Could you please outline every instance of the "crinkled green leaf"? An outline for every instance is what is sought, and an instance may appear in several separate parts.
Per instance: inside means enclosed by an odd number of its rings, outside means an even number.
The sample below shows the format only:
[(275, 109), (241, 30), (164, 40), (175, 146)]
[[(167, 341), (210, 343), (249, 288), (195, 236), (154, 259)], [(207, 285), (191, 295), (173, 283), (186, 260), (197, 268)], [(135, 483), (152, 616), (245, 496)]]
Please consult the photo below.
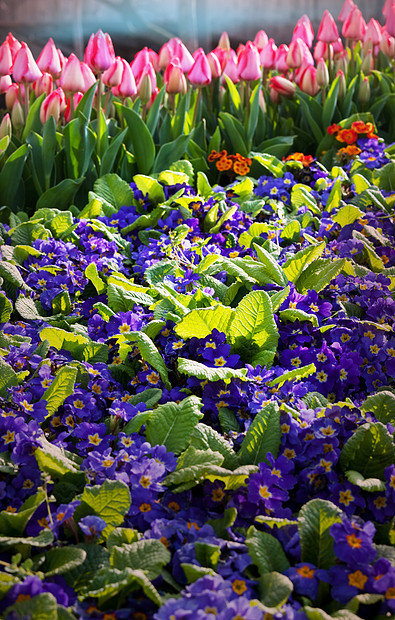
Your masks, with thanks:
[(245, 542), (248, 548), (248, 551), (254, 565), (257, 566), (260, 575), (274, 571), (281, 573), (287, 569), (290, 565), (280, 542), (273, 536), (269, 533), (257, 530), (253, 525), (248, 530)]
[(102, 534), (105, 539), (109, 536), (110, 532), (117, 526), (123, 523), (124, 517), (130, 508), (131, 500), (129, 487), (123, 482), (118, 480), (110, 480), (106, 479), (103, 484), (85, 488), (81, 498), (81, 507), (78, 507), (75, 515), (76, 521), (79, 509), (88, 510), (87, 514), (93, 514), (100, 517), (105, 521), (107, 525)]
[(263, 265), (265, 270), (272, 281), (281, 286), (285, 286), (287, 283), (287, 279), (280, 265), (275, 260), (270, 253), (266, 251), (263, 247), (253, 242), (253, 246), (258, 258), (259, 262)]
[(365, 401), (360, 406), (360, 408), (363, 413), (372, 412), (377, 419), (384, 424), (390, 423), (395, 425), (395, 395), (391, 392), (387, 390), (385, 390), (369, 395)]
[(149, 336), (142, 331), (132, 331), (124, 334), (125, 339), (129, 342), (132, 342), (138, 348), (143, 359), (151, 365), (154, 369), (158, 371), (167, 389), (171, 389), (171, 387), (166, 366), (162, 356)]
[(99, 296), (106, 291), (106, 284), (99, 275), (98, 272), (96, 263), (90, 263), (86, 268), (84, 273), (87, 278), (91, 281), (97, 292)]
[(323, 290), (345, 267), (346, 263), (346, 258), (342, 259), (316, 259), (306, 268), (303, 271), (297, 279), (295, 283), (297, 290), (304, 295), (309, 290), (315, 290), (317, 293)]
[(293, 322), (298, 321), (302, 322), (307, 321), (311, 322), (315, 327), (318, 327), (318, 319), (316, 315), (307, 312), (297, 308), (293, 309), (289, 308), (278, 312), (278, 314), (280, 321), (288, 321)]
[(186, 358), (179, 357), (178, 360), (178, 371), (182, 374), (195, 377), (202, 380), (214, 381), (225, 380), (225, 381), (234, 378), (238, 378), (244, 381), (247, 381), (246, 375), (247, 371), (245, 368), (241, 369), (235, 369), (228, 367), (209, 367), (202, 363)]
[(231, 445), (227, 442), (223, 436), (214, 429), (206, 424), (198, 423), (192, 431), (190, 445), (201, 450), (206, 449), (210, 449), (216, 452), (220, 452), (224, 457), (223, 465), (225, 468), (234, 469), (238, 466), (238, 459)]
[(112, 567), (120, 569), (129, 568), (133, 570), (139, 569), (145, 572), (149, 579), (155, 579), (160, 574), (162, 567), (170, 561), (171, 555), (165, 546), (160, 540), (153, 538), (139, 540), (131, 543), (113, 547), (111, 552), (110, 561)]
[(63, 403), (67, 397), (74, 393), (74, 387), (78, 372), (77, 368), (67, 365), (60, 368), (52, 382), (40, 399), (46, 401), (46, 408), (48, 412), (48, 416), (54, 414)]
[(227, 306), (217, 305), (206, 308), (199, 308), (191, 311), (175, 326), (175, 331), (181, 338), (186, 339), (194, 337), (200, 338), (204, 338), (210, 334), (215, 328), (226, 334), (229, 332), (229, 325), (233, 318), (235, 311)]
[(345, 472), (348, 481), (357, 486), (363, 490), (369, 492), (374, 492), (385, 491), (385, 482), (377, 478), (364, 478), (364, 476), (357, 471), (349, 470)]
[(50, 577), (59, 574), (63, 574), (80, 565), (86, 560), (86, 551), (74, 545), (69, 545), (64, 547), (52, 548), (45, 553), (45, 560), (40, 566), (40, 570), (44, 572), (46, 577)]
[(313, 499), (306, 503), (301, 509), (299, 513), (299, 531), (301, 550), (301, 558), (302, 562), (310, 562), (319, 568), (328, 569), (335, 564), (335, 554), (333, 550), (333, 544), (334, 540), (330, 533), (330, 528), (334, 523), (341, 522), (341, 510), (334, 504), (329, 501), (321, 499)]
[(304, 269), (310, 265), (313, 261), (321, 256), (325, 248), (325, 243), (324, 241), (316, 245), (309, 246), (301, 250), (287, 260), (283, 266), (283, 270), (287, 278), (294, 283), (297, 281)]
[(179, 403), (169, 402), (158, 406), (152, 413), (146, 423), (146, 439), (153, 445), (165, 445), (168, 451), (180, 454), (187, 446), (190, 440), (191, 434), (196, 425), (203, 416), (201, 412), (202, 403), (200, 399), (194, 396), (190, 396)]
[(258, 579), (258, 587), (261, 601), (265, 607), (272, 609), (272, 612), (275, 613), (286, 603), (293, 590), (293, 583), (288, 577), (276, 571), (266, 572)]
[(311, 375), (316, 371), (316, 367), (314, 363), (309, 364), (284, 373), (278, 377), (277, 377), (267, 384), (271, 387), (275, 386), (282, 387), (286, 381), (297, 381)]
[(257, 465), (261, 462), (267, 462), (267, 453), (270, 452), (276, 458), (279, 448), (281, 439), (280, 416), (279, 410), (276, 403), (269, 403), (254, 418), (241, 445), (239, 456), (240, 463)]
[(58, 608), (57, 601), (54, 595), (48, 592), (44, 592), (28, 599), (16, 602), (5, 610), (5, 617), (11, 617), (17, 620), (58, 620)]
[(359, 427), (351, 437), (347, 440), (342, 449), (340, 456), (340, 464), (343, 471), (354, 470), (360, 473), (366, 478), (378, 478), (384, 481), (384, 469), (395, 462), (395, 447), (393, 439), (386, 426), (380, 422), (374, 423), (367, 423)]

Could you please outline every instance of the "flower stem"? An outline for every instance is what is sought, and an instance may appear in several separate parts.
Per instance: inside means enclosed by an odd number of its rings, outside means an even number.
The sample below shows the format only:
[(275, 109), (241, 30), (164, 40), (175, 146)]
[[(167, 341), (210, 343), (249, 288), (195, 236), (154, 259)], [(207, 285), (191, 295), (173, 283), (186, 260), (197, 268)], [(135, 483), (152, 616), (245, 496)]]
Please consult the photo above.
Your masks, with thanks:
[(96, 123), (97, 135), (97, 152), (100, 157), (100, 151), (101, 129), (101, 106), (102, 84), (102, 76), (99, 72), (98, 79), (98, 83), (96, 97), (97, 125)]

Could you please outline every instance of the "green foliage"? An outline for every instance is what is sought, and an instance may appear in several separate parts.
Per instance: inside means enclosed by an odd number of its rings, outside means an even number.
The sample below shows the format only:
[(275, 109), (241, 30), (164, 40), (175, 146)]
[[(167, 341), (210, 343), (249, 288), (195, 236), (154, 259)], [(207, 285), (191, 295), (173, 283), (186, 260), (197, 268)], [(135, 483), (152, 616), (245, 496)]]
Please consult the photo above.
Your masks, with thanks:
[(130, 507), (131, 501), (130, 492), (128, 487), (125, 483), (118, 480), (105, 480), (103, 484), (89, 487), (85, 487), (84, 491), (81, 497), (81, 504), (77, 509), (75, 515), (76, 520), (88, 514), (93, 514), (103, 519), (107, 523), (106, 528), (102, 531), (102, 536), (106, 539), (115, 527), (122, 524), (125, 516)]
[(395, 459), (395, 448), (392, 437), (385, 426), (381, 421), (374, 423), (367, 423), (359, 427), (343, 446), (340, 456), (340, 464), (343, 471), (354, 470), (360, 473), (366, 478), (378, 478), (384, 481), (384, 469), (394, 463)]
[(301, 549), (301, 560), (310, 562), (319, 568), (328, 569), (335, 563), (335, 555), (333, 549), (333, 544), (334, 540), (330, 534), (329, 530), (333, 524), (341, 521), (341, 510), (332, 503), (326, 500), (318, 499), (313, 499), (305, 504), (299, 512), (298, 525)]
[(252, 422), (242, 443), (240, 450), (238, 454), (240, 463), (257, 465), (261, 462), (267, 462), (266, 454), (270, 451), (275, 458), (279, 449), (281, 437), (280, 420), (280, 415), (278, 407), (276, 403), (269, 403), (256, 415)]
[(275, 537), (268, 533), (257, 530), (253, 525), (247, 530), (246, 544), (253, 563), (258, 569), (260, 576), (273, 571), (281, 573), (291, 566), (284, 552), (281, 543)]
[(146, 425), (146, 436), (151, 445), (164, 444), (169, 451), (179, 454), (188, 447), (191, 433), (203, 415), (200, 411), (202, 404), (198, 397), (190, 396), (185, 399), (179, 404), (171, 402), (160, 405), (154, 410), (148, 419)]

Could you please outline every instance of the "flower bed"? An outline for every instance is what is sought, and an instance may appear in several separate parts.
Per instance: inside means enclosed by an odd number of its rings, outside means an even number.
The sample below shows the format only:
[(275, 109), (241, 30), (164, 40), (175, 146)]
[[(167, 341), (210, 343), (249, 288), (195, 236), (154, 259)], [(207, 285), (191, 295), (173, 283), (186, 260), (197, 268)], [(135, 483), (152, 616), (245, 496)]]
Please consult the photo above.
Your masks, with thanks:
[[(115, 92), (116, 115), (106, 118), (107, 95), (96, 96), (97, 116), (92, 102), (102, 77), (69, 107), (67, 120), (54, 105), (61, 94), (26, 98), (26, 115), (20, 128), (15, 122), (21, 101), (13, 102), (13, 123), (4, 115), (2, 141), (0, 253), (0, 615), (8, 620), (93, 618), (261, 620), (271, 618), (389, 618), (395, 613), (395, 442), (395, 296), (394, 145), (384, 139), (393, 121), (384, 113), (393, 105), (388, 64), (369, 73), (372, 89), (383, 89), (381, 104), (368, 112), (353, 105), (360, 48), (352, 48), (348, 95), (340, 93), (341, 75), (317, 92), (306, 95), (307, 78), (279, 75), (265, 73), (249, 94), (254, 75), (245, 73), (238, 88), (228, 76), (219, 125), (213, 122), (215, 89), (174, 96), (164, 87), (149, 107), (141, 85), (140, 99), (127, 103), (123, 92)], [(278, 93), (298, 96), (259, 107), (268, 77)], [(101, 76), (93, 42), (87, 49), (86, 61)], [(283, 120), (294, 111), (296, 137), (288, 135)], [(332, 23), (326, 15), (318, 35), (328, 38)], [(238, 73), (252, 67), (240, 53)], [(387, 5), (387, 30), (391, 30), (394, 9)], [(303, 149), (308, 122), (314, 136)], [(173, 75), (186, 79), (174, 60)], [(201, 52), (194, 61), (205, 66)]]

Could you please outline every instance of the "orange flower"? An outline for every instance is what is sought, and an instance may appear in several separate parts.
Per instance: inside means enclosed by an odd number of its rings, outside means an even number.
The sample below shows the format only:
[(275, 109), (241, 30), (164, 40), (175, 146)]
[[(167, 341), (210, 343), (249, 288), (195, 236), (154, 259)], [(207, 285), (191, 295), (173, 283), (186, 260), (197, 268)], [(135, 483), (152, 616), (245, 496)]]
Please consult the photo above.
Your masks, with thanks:
[(234, 162), (233, 167), (234, 171), (239, 175), (247, 175), (250, 170), (250, 168), (248, 164), (246, 159), (243, 159), (243, 161), (237, 160), (239, 161)]
[(222, 157), (227, 155), (227, 151), (225, 150), (220, 151), (222, 152), (217, 152), (216, 150), (212, 150), (212, 151), (208, 157), (209, 158), (207, 158), (209, 162), (214, 161), (221, 158)]
[(345, 143), (350, 145), (355, 143), (358, 137), (358, 134), (352, 129), (342, 129), (336, 134), (336, 139), (341, 142), (345, 142)]
[(303, 155), (305, 154), (298, 152), (296, 152), (292, 154), (283, 159), (283, 161), (297, 161), (302, 163), (304, 167), (306, 167), (310, 165), (314, 160), (314, 158), (310, 155)]
[(216, 163), (216, 168), (220, 171), (226, 171), (231, 169), (233, 165), (233, 163), (231, 159), (225, 155), (224, 154)]
[(327, 133), (331, 135), (333, 135), (337, 133), (337, 132), (341, 130), (341, 126), (336, 124), (333, 124), (327, 128)]
[(351, 129), (355, 131), (356, 133), (360, 134), (369, 133), (367, 132), (371, 129), (368, 130), (366, 124), (362, 121), (354, 121), (351, 125)]

